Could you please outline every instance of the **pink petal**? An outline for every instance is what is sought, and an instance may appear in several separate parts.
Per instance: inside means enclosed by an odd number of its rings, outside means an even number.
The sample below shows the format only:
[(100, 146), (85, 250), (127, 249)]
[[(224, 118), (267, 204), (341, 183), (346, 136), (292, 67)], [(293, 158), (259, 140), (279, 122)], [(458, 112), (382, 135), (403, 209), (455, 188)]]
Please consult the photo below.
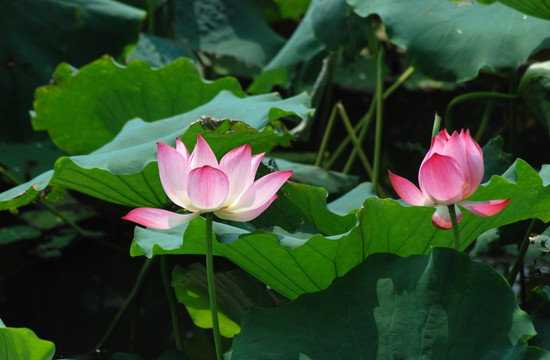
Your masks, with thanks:
[(169, 229), (188, 222), (200, 214), (196, 213), (186, 214), (180, 214), (162, 209), (152, 208), (138, 208), (132, 210), (125, 216), (122, 219), (131, 221), (150, 228), (159, 229)]
[(228, 195), (230, 185), (227, 176), (220, 170), (210, 166), (204, 166), (192, 170), (189, 175), (188, 186), (188, 191), (189, 197), (193, 206), (203, 212), (207, 212), (216, 210), (220, 208), (226, 199)]
[(157, 143), (158, 151), (157, 155), (160, 179), (163, 187), (167, 195), (174, 203), (183, 208), (194, 210), (190, 205), (190, 202), (187, 195), (187, 183), (190, 170), (188, 163), (180, 152), (168, 145), (161, 143)]
[(449, 204), (459, 202), (462, 198), (463, 188), (465, 184), (465, 180), (464, 175), (456, 162), (453, 158), (435, 153), (421, 165), (419, 173), (419, 182), (420, 188), (424, 194), (430, 198), (435, 204)]
[(461, 201), (459, 204), (467, 209), (473, 213), (480, 216), (492, 216), (498, 213), (504, 209), (508, 205), (510, 198), (502, 200), (493, 200), (476, 202), (474, 201)]
[(189, 153), (186, 147), (180, 139), (181, 138), (176, 138), (176, 150), (183, 156), (186, 161), (188, 161), (189, 157)]
[(413, 183), (406, 179), (400, 176), (394, 174), (388, 170), (390, 180), (394, 188), (397, 193), (403, 200), (412, 205), (417, 206), (434, 206), (431, 202)]
[(465, 181), (462, 197), (465, 198), (472, 194), (477, 188), (481, 182), (484, 173), (483, 156), (481, 148), (475, 142), (471, 137), (468, 130), (465, 133), (463, 129), (460, 134), (455, 131), (445, 145), (444, 149), (438, 154), (452, 157), (456, 162), (464, 175)]
[(266, 203), (274, 200), (273, 196), (280, 188), (288, 178), (292, 175), (292, 171), (278, 171), (264, 176), (256, 181), (249, 187), (238, 201), (230, 206), (227, 210), (234, 213), (251, 210), (263, 207)]
[(266, 152), (252, 156), (250, 173), (249, 174), (249, 181), (252, 183), (254, 180), (259, 165), (264, 157), (265, 153)]
[(216, 157), (208, 144), (199, 133), (197, 136), (197, 142), (193, 151), (189, 159), (191, 169), (198, 168), (204, 166), (210, 166), (214, 168), (218, 168), (218, 162)]
[[(447, 205), (443, 205), (441, 206), (437, 206), (435, 211), (432, 217), (432, 224), (436, 227), (440, 229), (447, 230), (452, 228), (452, 224), (449, 211)], [(459, 208), (454, 204), (457, 217), (458, 224), (462, 219), (463, 215)]]
[(470, 191), (463, 195), (466, 197), (473, 193), (478, 187), (480, 185), (484, 175), (484, 162), (483, 153), (481, 148), (470, 135), (468, 130), (465, 131), (467, 132), (463, 135), (461, 131), (461, 136), (463, 136), (465, 149), (466, 153), (466, 160), (468, 165), (469, 173)]
[(235, 200), (239, 199), (244, 192), (253, 181), (254, 179), (254, 172), (251, 176), (251, 163), (252, 159), (251, 154), (251, 149), (248, 145), (245, 145), (230, 151), (221, 159), (219, 169), (227, 175), (230, 187), (228, 196), (224, 204), (226, 206), (231, 205)]
[(248, 210), (238, 212), (234, 212), (226, 210), (219, 210), (214, 212), (217, 216), (223, 219), (233, 221), (246, 222), (254, 219), (266, 210), (277, 197), (277, 195), (273, 195), (269, 200), (259, 207)]
[(430, 148), (423, 161), (422, 164), (428, 159), (435, 153), (437, 153), (441, 154), (445, 146), (445, 145), (450, 138), (450, 136), (447, 131), (446, 129), (442, 129), (432, 140), (432, 143)]

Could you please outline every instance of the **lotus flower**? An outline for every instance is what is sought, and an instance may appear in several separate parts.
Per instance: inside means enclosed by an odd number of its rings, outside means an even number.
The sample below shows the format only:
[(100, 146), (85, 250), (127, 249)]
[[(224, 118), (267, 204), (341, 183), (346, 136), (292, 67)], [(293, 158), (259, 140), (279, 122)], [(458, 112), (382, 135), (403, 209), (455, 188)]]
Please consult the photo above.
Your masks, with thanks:
[(491, 216), (496, 214), (506, 207), (510, 199), (481, 201), (477, 202), (464, 200), (474, 193), (480, 184), (484, 174), (483, 154), (481, 148), (471, 137), (468, 130), (454, 133), (450, 136), (446, 130), (441, 130), (437, 136), (433, 138), (431, 147), (421, 163), (418, 176), (420, 189), (408, 180), (402, 177), (395, 175), (389, 171), (390, 180), (397, 194), (407, 203), (417, 206), (437, 207), (431, 222), (440, 229), (450, 229), (452, 226), (448, 206), (454, 204), (458, 223), (462, 218), (462, 214), (457, 204), (480, 216)]
[(270, 173), (255, 181), (254, 180), (257, 169), (265, 153), (252, 156), (250, 146), (244, 145), (230, 151), (224, 155), (219, 163), (207, 142), (198, 134), (196, 145), (191, 155), (178, 137), (175, 148), (162, 143), (157, 143), (158, 149), (157, 153), (160, 179), (163, 187), (170, 200), (190, 213), (183, 214), (155, 208), (138, 208), (131, 211), (123, 218), (151, 228), (160, 229), (168, 229), (188, 222), (202, 213), (211, 212), (223, 219), (244, 222), (254, 219), (270, 206), (277, 197), (276, 192), (291, 175), (293, 171), (281, 171)]

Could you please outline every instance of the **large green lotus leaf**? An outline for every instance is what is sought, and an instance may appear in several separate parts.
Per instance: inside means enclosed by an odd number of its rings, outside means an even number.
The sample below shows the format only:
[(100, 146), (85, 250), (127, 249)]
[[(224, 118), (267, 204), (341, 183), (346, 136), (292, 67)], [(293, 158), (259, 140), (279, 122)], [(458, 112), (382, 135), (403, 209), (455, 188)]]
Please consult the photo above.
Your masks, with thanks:
[(49, 82), (52, 73), (59, 62), (66, 61), (78, 67), (105, 54), (118, 57), (125, 54), (131, 44), (136, 42), (146, 12), (110, 0), (20, 0), (16, 1), (2, 1), (0, 16), (0, 31), (3, 35), (0, 39), (0, 61), (3, 65), (0, 69), (0, 111), (2, 118), (0, 125), (0, 139), (26, 140), (32, 130), (28, 120), (28, 111), (32, 103), (32, 95), (35, 88)]
[[(226, 257), (280, 293), (292, 299), (301, 294), (326, 288), (336, 276), (342, 276), (372, 253), (389, 252), (402, 256), (427, 253), (436, 246), (450, 247), (453, 243), (453, 232), (436, 229), (430, 221), (435, 208), (407, 206), (393, 199), (382, 199), (372, 196), (370, 189), (363, 187), (360, 191), (356, 191), (347, 198), (364, 199), (363, 208), (356, 212), (360, 222), (349, 230), (349, 225), (337, 227), (334, 215), (318, 211), (319, 205), (311, 207), (311, 197), (301, 194), (299, 199), (286, 198), (283, 190), (279, 200), (288, 204), (280, 210), (287, 209), (294, 217), (297, 208), (305, 212), (311, 212), (311, 218), (303, 217), (298, 222), (304, 221), (315, 228), (298, 228), (294, 218), (272, 217), (273, 223), (281, 222), (283, 229), (278, 227), (266, 230), (245, 228), (215, 223), (214, 229), (220, 242), (214, 244), (215, 254)], [(481, 234), (490, 229), (530, 218), (538, 218), (546, 222), (550, 220), (550, 180), (547, 166), (543, 168), (544, 179), (524, 161), (519, 160), (502, 176), (494, 176), (489, 183), (480, 187), (472, 200), (482, 200), (511, 198), (509, 205), (500, 213), (491, 217), (479, 217), (465, 210), (463, 219), (459, 225), (461, 237), (460, 250), (465, 249)], [(176, 254), (204, 254), (204, 220), (200, 218), (186, 226), (163, 231), (136, 227), (131, 251), (131, 255)], [(332, 216), (332, 233), (318, 231), (328, 224)], [(277, 200), (269, 210), (276, 214)], [(291, 232), (286, 229), (294, 227), (296, 231)], [(291, 201), (300, 205), (293, 207)]]
[(272, 30), (263, 19), (258, 1), (249, 0), (232, 1), (224, 0), (191, 0), (191, 1), (177, 1), (177, 29), (181, 37), (185, 38), (194, 48), (218, 55), (228, 55), (250, 64), (261, 66), (267, 63), (275, 54), (284, 43), (283, 39)]
[(32, 330), (25, 328), (17, 328), (5, 327), (5, 326), (0, 319), (0, 360), (14, 360), (18, 359), (33, 360), (51, 360), (55, 353), (55, 346), (52, 342), (40, 339)]
[(265, 68), (272, 69), (280, 67), (289, 67), (298, 63), (309, 60), (322, 51), (329, 49), (335, 49), (348, 43), (359, 43), (366, 40), (366, 36), (368, 29), (368, 22), (363, 19), (358, 18), (356, 14), (350, 11), (349, 7), (344, 0), (322, 1), (324, 0), (312, 0), (310, 5), (299, 25), (290, 38)]
[[(162, 142), (174, 146), (176, 137), (181, 137), (191, 150), (198, 132), (202, 133), (213, 149), (219, 156), (236, 147), (248, 143), (255, 153), (267, 151), (278, 145), (288, 145), (291, 136), (279, 126), (277, 119), (291, 115), (303, 118), (311, 114), (312, 110), (308, 108), (309, 100), (306, 93), (283, 100), (276, 94), (271, 94), (244, 98), (240, 98), (227, 91), (223, 91), (210, 102), (184, 114), (153, 122), (146, 122), (140, 119), (135, 119), (128, 122), (117, 136), (109, 143), (88, 155), (62, 157), (56, 161), (54, 172), (49, 172), (19, 187), (0, 194), (0, 207), (5, 206), (4, 202), (18, 200), (16, 205), (21, 206), (28, 203), (16, 198), (28, 192), (29, 202), (36, 193), (32, 186), (40, 180), (39, 184), (42, 190), (46, 185), (57, 185), (78, 191), (111, 202), (134, 207), (145, 206), (164, 207), (170, 204), (161, 186), (156, 161), (156, 142)], [(201, 118), (205, 113), (217, 118), (228, 117), (246, 121), (218, 120), (207, 117)]]
[(474, 262), (467, 256), (448, 249), (437, 248), (428, 255), (401, 258), (392, 254), (374, 254), (343, 277), (337, 279), (327, 290), (302, 296), (296, 300), (273, 309), (252, 307), (243, 318), (241, 333), (235, 337), (228, 358), (233, 360), (244, 359), (398, 359), (549, 359), (550, 354), (543, 350), (528, 347), (526, 341), (536, 334), (528, 315), (518, 308), (513, 291), (504, 278), (486, 264)]
[(519, 11), (528, 15), (548, 20), (550, 20), (550, 1), (546, 0), (497, 0), (504, 4)]
[(149, 122), (167, 118), (187, 112), (207, 103), (223, 90), (230, 91), (241, 98), (244, 94), (235, 78), (223, 78), (210, 83), (202, 80), (196, 68), (189, 59), (179, 59), (167, 66), (157, 70), (153, 69), (143, 61), (131, 61), (127, 67), (122, 67), (109, 58), (105, 57), (80, 68), (76, 73), (67, 63), (59, 65), (54, 75), (54, 83), (38, 89), (35, 94), (33, 125), (36, 130), (47, 130), (54, 143), (60, 148), (72, 154), (82, 154), (91, 152), (111, 141), (129, 120), (136, 118)]
[(536, 63), (530, 66), (522, 77), (518, 90), (521, 99), (529, 110), (543, 125), (550, 134), (550, 103), (549, 99), (550, 95), (550, 61), (545, 61), (547, 62)]
[(346, 0), (360, 16), (379, 15), (383, 22), (390, 40), (395, 44), (406, 49), (409, 63), (423, 73), (437, 80), (460, 82), (477, 77), (479, 70), (483, 68), (496, 72), (505, 72), (514, 70), (536, 51), (550, 34), (550, 22), (527, 16), (499, 3), (484, 5), (473, 2), (455, 2), (436, 0), (409, 0), (406, 7), (401, 0)]

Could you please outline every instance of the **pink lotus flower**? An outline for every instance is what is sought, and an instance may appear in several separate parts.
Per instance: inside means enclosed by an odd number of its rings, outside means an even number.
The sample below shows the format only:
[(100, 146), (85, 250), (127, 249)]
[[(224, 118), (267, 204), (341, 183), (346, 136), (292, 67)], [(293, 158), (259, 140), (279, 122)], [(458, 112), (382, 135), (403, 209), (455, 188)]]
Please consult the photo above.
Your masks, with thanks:
[[(408, 203), (415, 206), (437, 207), (431, 222), (440, 229), (450, 229), (452, 226), (448, 206), (453, 204), (457, 204), (480, 216), (491, 216), (496, 214), (506, 207), (510, 199), (500, 200), (493, 200), (477, 202), (464, 200), (474, 193), (480, 184), (484, 174), (483, 154), (481, 148), (471, 137), (468, 130), (459, 133), (455, 132), (450, 136), (446, 130), (441, 130), (437, 136), (433, 138), (431, 147), (421, 163), (418, 176), (420, 189), (408, 180), (388, 171), (392, 185), (399, 196)], [(459, 208), (455, 205), (458, 223), (462, 218), (462, 214)]]
[(255, 181), (254, 180), (257, 169), (265, 153), (252, 156), (250, 146), (244, 145), (230, 151), (218, 162), (213, 152), (206, 141), (198, 134), (196, 145), (191, 155), (178, 137), (175, 149), (163, 143), (157, 143), (159, 172), (162, 185), (169, 198), (176, 204), (190, 213), (183, 214), (155, 208), (138, 208), (131, 211), (123, 218), (151, 228), (160, 229), (168, 229), (188, 222), (202, 213), (211, 212), (223, 219), (244, 222), (254, 219), (267, 209), (277, 197), (276, 192), (291, 175), (293, 171), (281, 171), (270, 173)]

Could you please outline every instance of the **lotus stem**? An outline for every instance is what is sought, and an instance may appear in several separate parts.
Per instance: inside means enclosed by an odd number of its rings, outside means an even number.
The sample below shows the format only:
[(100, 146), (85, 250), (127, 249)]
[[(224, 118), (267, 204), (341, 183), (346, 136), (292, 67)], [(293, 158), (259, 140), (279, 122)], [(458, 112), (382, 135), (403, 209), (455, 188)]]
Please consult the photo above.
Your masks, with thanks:
[[(376, 102), (372, 101), (370, 106), (367, 112), (356, 125), (354, 129), (355, 134), (360, 131), (359, 138), (359, 142), (363, 141), (375, 113), (376, 106)], [(401, 85), (414, 73), (414, 68), (410, 65), (398, 78), (393, 84), (384, 91), (383, 96), (383, 101), (387, 98)], [(327, 170), (331, 168), (332, 166), (340, 156), (352, 139), (348, 136), (341, 142), (329, 160), (325, 164), (323, 168)], [(349, 169), (351, 165), (355, 159), (357, 153), (354, 147), (345, 168)]]
[(212, 319), (213, 331), (217, 360), (223, 360), (223, 354), (220, 330), (219, 328), (218, 313), (216, 298), (214, 273), (213, 264), (213, 250), (212, 227), (212, 213), (205, 213), (206, 223), (206, 265), (208, 289)]
[(454, 249), (457, 251), (461, 251), (459, 250), (460, 244), (460, 235), (458, 227), (457, 214), (456, 216), (455, 204), (450, 204), (452, 205), (448, 205), (452, 226), (453, 233), (454, 239)]
[(376, 114), (375, 137), (374, 160), (373, 166), (372, 185), (380, 197), (382, 195), (378, 192), (379, 184), (379, 178), (381, 161), (382, 143), (383, 115), (383, 70), (384, 48), (380, 47), (378, 51), (377, 66), (377, 81), (376, 104)]
[(523, 265), (524, 259), (530, 243), (529, 237), (533, 230), (533, 228), (536, 222), (536, 219), (533, 219), (530, 224), (525, 234), (523, 239), (515, 261), (510, 272), (507, 279), (510, 286), (513, 286), (518, 273), (521, 266)]

